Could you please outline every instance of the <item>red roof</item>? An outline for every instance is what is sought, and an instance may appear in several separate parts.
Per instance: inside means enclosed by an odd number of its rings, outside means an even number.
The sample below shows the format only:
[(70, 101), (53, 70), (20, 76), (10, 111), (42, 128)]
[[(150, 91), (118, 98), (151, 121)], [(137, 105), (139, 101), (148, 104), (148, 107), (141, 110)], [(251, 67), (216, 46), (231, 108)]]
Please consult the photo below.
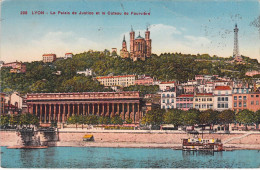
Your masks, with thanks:
[(216, 85), (215, 90), (231, 90), (230, 86), (217, 86)]
[(162, 82), (159, 84), (175, 84), (175, 81), (170, 81), (168, 82)]
[(180, 94), (182, 95), (178, 96), (179, 97), (194, 97), (194, 94)]
[(55, 55), (56, 57), (56, 54), (43, 54), (43, 56), (54, 56)]
[(196, 96), (212, 96), (214, 94), (210, 93), (197, 93)]
[(67, 53), (64, 55), (73, 54), (71, 53)]
[(135, 77), (135, 75), (124, 75), (120, 76), (107, 76), (101, 77), (97, 77), (97, 79), (101, 79), (112, 78), (127, 77)]

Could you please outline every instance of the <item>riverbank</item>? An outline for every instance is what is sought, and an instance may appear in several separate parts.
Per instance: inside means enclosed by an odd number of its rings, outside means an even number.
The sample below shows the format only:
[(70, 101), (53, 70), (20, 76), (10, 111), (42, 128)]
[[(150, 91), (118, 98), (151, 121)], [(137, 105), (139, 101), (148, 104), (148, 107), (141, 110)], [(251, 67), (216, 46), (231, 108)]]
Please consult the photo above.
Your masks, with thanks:
[[(182, 131), (174, 131), (152, 130), (142, 130), (144, 131), (136, 130), (96, 130), (74, 129), (59, 129), (58, 131), (56, 140), (52, 140), (54, 141), (44, 139), (43, 134), (39, 132), (38, 134), (41, 144), (45, 142), (48, 146), (69, 147), (107, 147), (148, 148), (164, 148), (181, 149), (182, 145), (182, 139), (187, 138), (193, 137), (193, 135), (186, 133)], [(220, 139), (224, 145), (224, 149), (226, 150), (245, 149), (249, 150), (251, 149), (260, 150), (260, 132), (249, 132), (234, 132), (227, 134), (221, 132), (212, 134), (208, 133), (203, 133), (203, 138), (208, 139)], [(0, 131), (0, 146), (17, 146), (21, 141), (21, 137), (17, 132), (13, 131)], [(94, 138), (94, 141), (88, 142), (83, 141), (83, 136), (86, 134), (92, 134)], [(198, 137), (202, 138), (201, 133)]]

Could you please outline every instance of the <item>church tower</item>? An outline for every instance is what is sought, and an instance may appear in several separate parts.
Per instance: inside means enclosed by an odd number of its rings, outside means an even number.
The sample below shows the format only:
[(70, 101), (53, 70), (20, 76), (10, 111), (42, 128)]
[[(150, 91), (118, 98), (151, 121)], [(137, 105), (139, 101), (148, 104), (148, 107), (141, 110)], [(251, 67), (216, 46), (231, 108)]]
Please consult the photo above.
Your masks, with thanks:
[(131, 25), (130, 39), (130, 56), (132, 57), (134, 54), (134, 47), (135, 33), (133, 30), (132, 26)]
[(122, 49), (120, 51), (120, 56), (123, 58), (128, 58), (129, 56), (129, 52), (127, 50), (127, 45), (125, 39), (125, 34), (123, 40), (122, 45)]
[(148, 26), (147, 29), (145, 33), (146, 48), (146, 57), (151, 57), (151, 46), (150, 31), (148, 30)]

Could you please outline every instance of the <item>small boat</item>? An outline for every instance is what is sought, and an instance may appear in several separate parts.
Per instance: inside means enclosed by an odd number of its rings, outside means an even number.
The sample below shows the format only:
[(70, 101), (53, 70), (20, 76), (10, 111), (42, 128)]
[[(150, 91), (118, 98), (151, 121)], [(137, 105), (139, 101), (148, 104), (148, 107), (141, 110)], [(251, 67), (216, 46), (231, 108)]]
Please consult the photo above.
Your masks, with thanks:
[(87, 134), (83, 136), (83, 141), (94, 141), (94, 139), (93, 135), (89, 134)]
[(219, 151), (223, 151), (223, 145), (220, 140), (208, 139), (194, 138), (191, 138), (187, 139), (182, 139), (182, 150), (187, 151), (213, 151), (217, 152)]

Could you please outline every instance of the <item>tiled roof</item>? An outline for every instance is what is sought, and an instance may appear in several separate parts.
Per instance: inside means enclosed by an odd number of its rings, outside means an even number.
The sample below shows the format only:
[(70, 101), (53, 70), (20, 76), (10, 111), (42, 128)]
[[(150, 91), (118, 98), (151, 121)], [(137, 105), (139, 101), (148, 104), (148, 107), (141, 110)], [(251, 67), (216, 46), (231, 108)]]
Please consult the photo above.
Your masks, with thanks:
[(178, 96), (179, 97), (194, 97), (194, 94), (180, 94), (182, 95)]
[(214, 94), (210, 93), (197, 93), (196, 96), (212, 96)]
[(43, 56), (52, 56), (57, 54), (43, 54)]
[(175, 81), (171, 81), (169, 82), (162, 82), (159, 84), (175, 84)]
[(231, 90), (230, 86), (217, 86), (216, 85), (215, 90)]
[(123, 75), (121, 76), (107, 76), (101, 77), (97, 77), (97, 79), (103, 79), (110, 78), (114, 78), (127, 77), (135, 77), (135, 75)]

